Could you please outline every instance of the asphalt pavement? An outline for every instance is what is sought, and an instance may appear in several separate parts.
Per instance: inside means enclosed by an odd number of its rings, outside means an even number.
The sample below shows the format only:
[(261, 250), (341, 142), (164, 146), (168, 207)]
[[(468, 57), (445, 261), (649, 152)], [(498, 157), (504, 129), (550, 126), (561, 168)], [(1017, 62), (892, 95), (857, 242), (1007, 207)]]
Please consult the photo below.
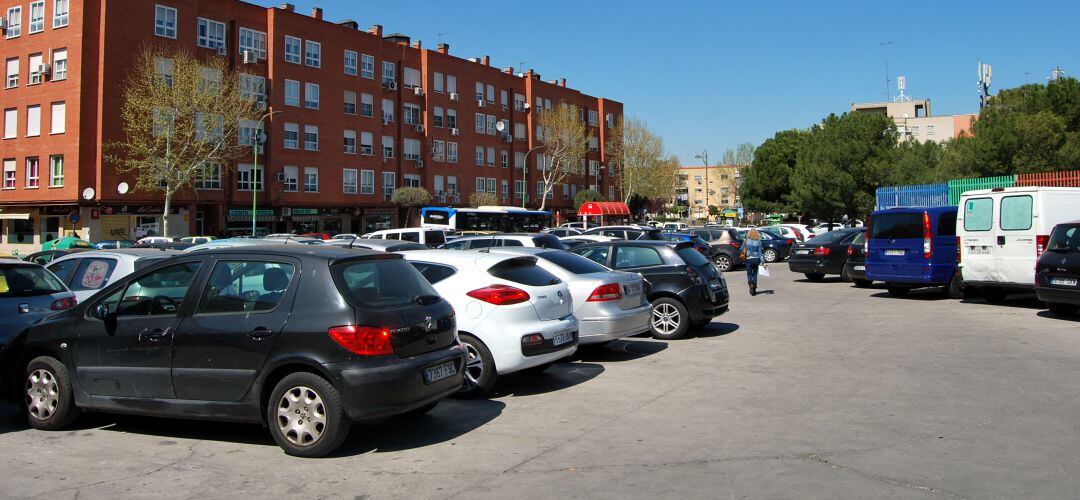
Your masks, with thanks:
[(1002, 305), (950, 300), (939, 290), (915, 291), (906, 299), (890, 298), (882, 288), (858, 289), (834, 279), (812, 284), (778, 264), (758, 287), (768, 293), (750, 298), (741, 271), (727, 274), (733, 297), (731, 311), (691, 338), (664, 342), (638, 337), (614, 343), (609, 350), (588, 351), (538, 377), (506, 376), (490, 400), (447, 400), (426, 417), (356, 425), (342, 451), (326, 459), (299, 459), (284, 455), (260, 426), (87, 414), (71, 430), (51, 433), (27, 429), (10, 406), (0, 405), (0, 498), (283, 498), (649, 498), (903, 498), (1074, 497), (1080, 489), (1080, 402), (1075, 385), (1080, 376), (1080, 321), (1059, 319), (1038, 308), (1032, 296), (1014, 298)]

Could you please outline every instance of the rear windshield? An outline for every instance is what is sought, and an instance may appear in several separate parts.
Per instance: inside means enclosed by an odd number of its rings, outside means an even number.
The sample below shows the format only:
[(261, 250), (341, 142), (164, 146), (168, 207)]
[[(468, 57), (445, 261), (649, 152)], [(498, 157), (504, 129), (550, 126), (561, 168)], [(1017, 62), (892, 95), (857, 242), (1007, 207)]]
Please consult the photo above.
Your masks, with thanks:
[(425, 231), (426, 244), (430, 246), (436, 246), (445, 243), (445, 233), (442, 231), (433, 230), (429, 231)]
[(562, 282), (558, 278), (542, 268), (537, 266), (532, 258), (514, 258), (502, 262), (492, 267), (488, 271), (489, 274), (497, 278), (528, 286), (545, 286), (558, 284)]
[(921, 212), (911, 212), (907, 213), (890, 213), (880, 214), (872, 218), (870, 239), (918, 239), (923, 237), (923, 218)]
[(688, 264), (695, 267), (699, 267), (707, 265), (710, 262), (698, 251), (691, 247), (687, 247), (677, 250), (678, 255)]
[(54, 294), (65, 291), (63, 284), (51, 273), (42, 267), (22, 266), (0, 268), (0, 298), (25, 297)]
[[(835, 243), (852, 234), (850, 232), (840, 231), (829, 231), (813, 238), (806, 243), (811, 244), (815, 244), (822, 245)], [(877, 222), (875, 218), (874, 224), (876, 228)], [(921, 238), (921, 231), (920, 236)]]
[(1080, 225), (1059, 225), (1053, 231), (1047, 247), (1048, 250), (1056, 252), (1075, 252), (1080, 251)]
[(563, 250), (567, 248), (556, 236), (549, 234), (545, 234), (543, 235), (537, 235), (532, 238), (535, 246), (541, 248)]
[(992, 227), (992, 223), (994, 203), (993, 199), (989, 198), (977, 198), (967, 200), (964, 207), (964, 229), (967, 231), (989, 231)]
[(138, 271), (170, 257), (165, 257), (145, 257), (137, 259), (134, 264), (134, 270)]
[(572, 253), (559, 251), (539, 253), (538, 257), (542, 258), (574, 274), (579, 275), (603, 272), (607, 272), (608, 269), (591, 260)]
[(363, 308), (382, 308), (401, 307), (415, 303), (419, 297), (438, 295), (425, 278), (412, 266), (407, 261), (400, 259), (379, 259), (347, 262), (335, 265), (331, 269), (335, 281), (339, 290), (350, 304)]
[(109, 279), (117, 263), (115, 259), (106, 259), (89, 258), (81, 260), (80, 264), (74, 274), (74, 278), (70, 284), (71, 291), (80, 291), (97, 290), (104, 287), (109, 283)]

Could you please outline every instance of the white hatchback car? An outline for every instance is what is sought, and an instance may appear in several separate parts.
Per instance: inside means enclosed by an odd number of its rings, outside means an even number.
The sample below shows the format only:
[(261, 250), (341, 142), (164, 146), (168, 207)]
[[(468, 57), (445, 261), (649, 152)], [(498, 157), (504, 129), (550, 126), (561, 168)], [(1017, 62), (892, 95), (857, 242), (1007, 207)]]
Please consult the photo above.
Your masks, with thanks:
[(417, 268), (456, 312), (459, 335), (467, 350), (464, 393), (468, 395), (482, 395), (490, 392), (498, 376), (520, 371), (543, 372), (554, 362), (574, 354), (578, 344), (578, 322), (573, 313), (573, 301), (569, 287), (555, 276), (538, 265), (536, 257), (488, 253), (479, 251), (423, 250), (400, 253)]
[(54, 274), (74, 293), (79, 303), (85, 302), (98, 291), (114, 281), (143, 268), (176, 255), (182, 255), (181, 251), (150, 248), (129, 248), (131, 249), (99, 250), (75, 253), (54, 260), (46, 267)]

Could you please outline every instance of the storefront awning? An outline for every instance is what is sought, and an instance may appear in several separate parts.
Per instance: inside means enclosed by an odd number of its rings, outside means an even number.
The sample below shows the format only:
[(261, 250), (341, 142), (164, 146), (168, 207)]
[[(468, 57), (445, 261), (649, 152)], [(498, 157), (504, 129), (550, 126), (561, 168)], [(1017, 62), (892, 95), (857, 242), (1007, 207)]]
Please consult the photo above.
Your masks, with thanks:
[(579, 208), (578, 215), (581, 216), (631, 216), (630, 208), (624, 203), (620, 202), (589, 202), (584, 204)]
[(30, 214), (26, 213), (0, 213), (0, 220), (30, 220)]
[[(250, 222), (252, 219), (250, 215), (245, 216), (230, 216), (226, 219), (230, 222)], [(277, 217), (272, 215), (259, 215), (255, 218), (257, 222), (275, 222), (277, 219)]]

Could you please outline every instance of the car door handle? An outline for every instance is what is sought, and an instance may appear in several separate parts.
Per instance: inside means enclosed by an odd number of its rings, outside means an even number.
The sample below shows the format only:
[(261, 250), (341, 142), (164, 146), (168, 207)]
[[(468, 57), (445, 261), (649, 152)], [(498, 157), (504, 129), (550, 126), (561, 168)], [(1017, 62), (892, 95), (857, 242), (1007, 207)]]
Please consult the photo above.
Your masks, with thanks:
[(256, 340), (260, 340), (267, 337), (269, 337), (274, 333), (269, 329), (262, 327), (260, 327), (253, 330), (249, 333), (249, 337)]
[(139, 341), (146, 341), (155, 342), (163, 339), (169, 336), (171, 332), (171, 328), (144, 329), (139, 334)]

